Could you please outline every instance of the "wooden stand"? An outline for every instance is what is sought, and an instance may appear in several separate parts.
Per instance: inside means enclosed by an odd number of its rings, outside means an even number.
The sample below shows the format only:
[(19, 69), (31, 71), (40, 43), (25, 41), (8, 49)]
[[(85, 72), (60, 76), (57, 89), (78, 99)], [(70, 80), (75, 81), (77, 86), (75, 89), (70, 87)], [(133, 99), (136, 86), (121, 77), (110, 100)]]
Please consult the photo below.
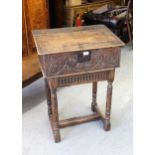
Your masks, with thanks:
[[(104, 130), (106, 131), (110, 130), (110, 113), (111, 109), (112, 89), (112, 83), (114, 79), (115, 68), (119, 67), (120, 61), (120, 47), (125, 44), (117, 38), (110, 30), (103, 25), (94, 25), (92, 26), (88, 26), (67, 28), (46, 30), (37, 30), (33, 31), (34, 38), (36, 43), (42, 72), (45, 79), (45, 83), (47, 96), (48, 113), (52, 128), (54, 136), (55, 142), (61, 141), (60, 133), (59, 129), (65, 127), (96, 120), (102, 120), (104, 124)], [(64, 120), (59, 120), (58, 106), (57, 99), (57, 88), (61, 87), (87, 83), (92, 83), (92, 96), (91, 109), (95, 113), (87, 116), (75, 117)], [(108, 83), (107, 89), (106, 106), (105, 116), (102, 115), (97, 105), (97, 81), (107, 81)]]
[[(115, 70), (113, 69), (111, 70), (106, 70), (103, 79), (105, 79), (108, 81), (107, 92), (106, 106), (105, 117), (102, 115), (97, 105), (97, 81), (92, 81), (92, 102), (91, 107), (94, 114), (88, 115), (87, 116), (75, 117), (63, 120), (59, 120), (58, 108), (57, 95), (56, 91), (58, 86), (58, 78), (56, 79), (45, 79), (46, 92), (47, 96), (48, 113), (52, 128), (55, 141), (55, 142), (59, 142), (61, 141), (59, 128), (62, 128), (79, 124), (91, 121), (98, 120), (102, 120), (104, 124), (104, 129), (105, 131), (109, 131), (110, 129), (110, 114), (111, 108), (112, 90), (112, 83), (114, 78), (114, 74)], [(86, 79), (85, 80), (79, 82), (82, 83), (86, 83), (86, 80), (89, 82), (89, 79)], [(98, 73), (96, 73), (95, 72), (92, 76), (96, 76), (94, 75)], [(100, 81), (102, 79), (95, 79)], [(77, 84), (77, 82), (73, 83), (71, 84)], [(74, 78), (76, 79), (76, 75)], [(88, 77), (92, 77), (90, 76), (88, 76)]]

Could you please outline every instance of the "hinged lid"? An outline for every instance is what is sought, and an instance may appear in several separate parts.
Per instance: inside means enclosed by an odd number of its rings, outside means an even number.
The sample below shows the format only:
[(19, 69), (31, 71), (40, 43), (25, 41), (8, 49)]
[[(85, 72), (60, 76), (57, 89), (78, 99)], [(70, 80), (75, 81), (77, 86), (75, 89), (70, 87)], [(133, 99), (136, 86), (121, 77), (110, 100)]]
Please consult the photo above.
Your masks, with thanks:
[(81, 51), (96, 49), (107, 48), (124, 46), (124, 43), (104, 25), (95, 25), (91, 26), (73, 27), (65, 28), (51, 29), (37, 30), (33, 30), (33, 34), (37, 49), (39, 55), (53, 54), (60, 53), (68, 52)]

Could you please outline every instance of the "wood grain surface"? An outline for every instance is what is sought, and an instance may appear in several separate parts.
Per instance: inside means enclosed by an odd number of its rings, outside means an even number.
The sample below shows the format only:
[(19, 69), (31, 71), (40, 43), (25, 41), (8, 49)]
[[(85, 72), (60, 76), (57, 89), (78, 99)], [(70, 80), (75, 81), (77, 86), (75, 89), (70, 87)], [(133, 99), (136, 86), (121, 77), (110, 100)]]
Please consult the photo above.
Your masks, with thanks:
[[(110, 114), (111, 110), (112, 88), (112, 83), (114, 79), (115, 68), (119, 67), (120, 61), (120, 47), (125, 44), (119, 39), (107, 28), (103, 25), (95, 25), (93, 26), (89, 26), (66, 28), (55, 29), (37, 30), (33, 31), (33, 35), (35, 40), (39, 57), (40, 66), (45, 79), (45, 84), (47, 89), (47, 100), (48, 102), (49, 116), (52, 127), (55, 142), (60, 142), (61, 138), (59, 129), (63, 127), (79, 124), (97, 119), (101, 119), (104, 123), (104, 130), (106, 131), (110, 130)], [(58, 104), (57, 97), (57, 88), (67, 86), (88, 83), (93, 82), (92, 98), (92, 102), (91, 106), (94, 113), (93, 115), (83, 116), (79, 117), (75, 117), (64, 120), (59, 120)], [(103, 116), (97, 106), (96, 100), (97, 96), (97, 82), (105, 80), (108, 81), (106, 102), (105, 117)]]
[(124, 44), (121, 40), (110, 31), (106, 26), (102, 25), (95, 25), (91, 26), (85, 26), (79, 27), (65, 28), (55, 29), (37, 30), (33, 30), (33, 34), (34, 38), (37, 48), (38, 54), (41, 55), (51, 54), (68, 52), (79, 51), (97, 49), (103, 48), (118, 47), (123, 46)]
[(52, 77), (50, 76), (56, 77), (62, 75), (68, 75), (78, 73), (88, 73), (86, 72), (101, 70), (109, 68), (118, 67), (119, 67), (120, 59), (120, 49), (118, 48), (107, 48), (105, 49), (91, 50), (90, 60), (82, 62), (79, 62), (78, 58), (79, 54), (79, 52), (61, 53), (57, 54), (45, 55), (40, 55), (39, 58), (42, 65), (42, 70), (43, 74), (47, 77)]

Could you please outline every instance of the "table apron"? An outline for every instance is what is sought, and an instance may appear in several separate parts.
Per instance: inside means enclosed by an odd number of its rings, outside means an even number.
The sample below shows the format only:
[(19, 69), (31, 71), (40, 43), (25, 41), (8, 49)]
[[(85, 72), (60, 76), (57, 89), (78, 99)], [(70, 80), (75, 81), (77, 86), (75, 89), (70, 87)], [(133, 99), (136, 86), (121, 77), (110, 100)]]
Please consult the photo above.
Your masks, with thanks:
[(87, 73), (78, 75), (73, 75), (62, 77), (52, 78), (48, 78), (48, 81), (51, 88), (63, 87), (66, 86), (75, 85), (87, 83), (91, 83), (96, 81), (100, 81), (109, 80), (112, 78), (110, 77), (114, 78), (114, 75), (115, 69), (111, 69), (111, 70), (102, 71), (98, 72)]

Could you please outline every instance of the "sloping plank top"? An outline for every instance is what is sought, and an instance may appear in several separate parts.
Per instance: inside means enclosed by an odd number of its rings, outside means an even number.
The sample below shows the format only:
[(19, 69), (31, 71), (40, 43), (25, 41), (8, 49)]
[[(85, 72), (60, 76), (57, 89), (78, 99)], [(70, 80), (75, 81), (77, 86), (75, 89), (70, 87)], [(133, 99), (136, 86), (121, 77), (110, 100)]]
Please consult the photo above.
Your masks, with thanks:
[(33, 30), (33, 34), (38, 53), (40, 55), (52, 54), (59, 53), (88, 50), (105, 48), (116, 47), (124, 46), (124, 43), (105, 26), (103, 25), (94, 25), (92, 26), (73, 27), (65, 28), (51, 29), (37, 30)]

